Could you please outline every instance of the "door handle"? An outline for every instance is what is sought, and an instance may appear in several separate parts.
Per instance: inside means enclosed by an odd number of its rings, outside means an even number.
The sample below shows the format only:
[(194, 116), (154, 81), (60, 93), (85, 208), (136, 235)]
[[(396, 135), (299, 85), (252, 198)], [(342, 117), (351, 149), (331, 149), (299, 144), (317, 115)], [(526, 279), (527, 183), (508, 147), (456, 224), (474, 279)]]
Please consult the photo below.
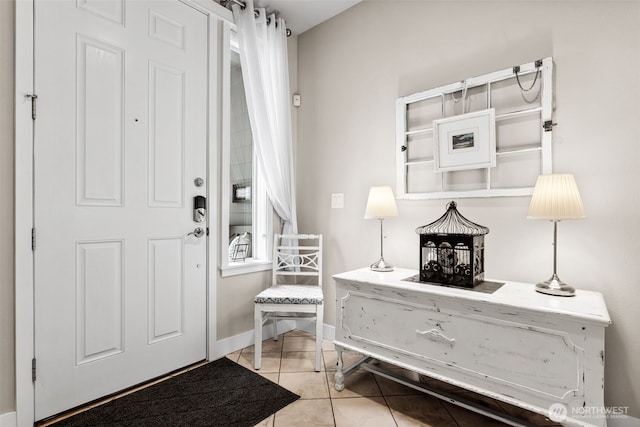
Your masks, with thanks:
[(200, 238), (204, 236), (205, 235), (205, 231), (203, 228), (199, 227), (197, 227), (191, 232), (186, 235), (189, 236), (193, 236), (197, 238)]

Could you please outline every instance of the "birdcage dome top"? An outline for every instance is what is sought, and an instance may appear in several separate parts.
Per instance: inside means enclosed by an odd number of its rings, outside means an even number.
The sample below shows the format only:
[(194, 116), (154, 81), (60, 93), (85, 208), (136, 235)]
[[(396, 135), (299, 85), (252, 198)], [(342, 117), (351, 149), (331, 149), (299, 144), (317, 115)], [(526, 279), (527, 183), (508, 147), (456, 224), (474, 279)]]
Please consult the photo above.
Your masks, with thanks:
[(481, 236), (489, 233), (489, 228), (475, 223), (462, 216), (457, 210), (457, 206), (456, 202), (452, 201), (447, 204), (447, 210), (444, 215), (432, 223), (416, 228), (416, 234), (432, 234), (436, 235), (453, 234), (475, 236)]

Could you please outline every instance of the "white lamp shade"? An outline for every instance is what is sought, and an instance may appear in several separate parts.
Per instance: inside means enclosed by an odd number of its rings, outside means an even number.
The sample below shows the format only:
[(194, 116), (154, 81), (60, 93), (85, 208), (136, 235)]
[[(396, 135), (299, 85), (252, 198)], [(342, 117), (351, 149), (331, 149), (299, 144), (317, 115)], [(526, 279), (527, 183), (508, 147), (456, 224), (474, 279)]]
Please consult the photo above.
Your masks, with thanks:
[(365, 211), (364, 219), (379, 218), (385, 218), (398, 216), (398, 214), (395, 197), (390, 186), (375, 186), (370, 188), (369, 194)]
[(567, 219), (573, 219), (586, 218), (584, 207), (574, 177), (570, 174), (551, 174), (549, 175), (540, 175), (537, 180), (533, 193), (530, 204), (527, 218), (531, 219), (535, 218), (553, 220), (557, 221)]

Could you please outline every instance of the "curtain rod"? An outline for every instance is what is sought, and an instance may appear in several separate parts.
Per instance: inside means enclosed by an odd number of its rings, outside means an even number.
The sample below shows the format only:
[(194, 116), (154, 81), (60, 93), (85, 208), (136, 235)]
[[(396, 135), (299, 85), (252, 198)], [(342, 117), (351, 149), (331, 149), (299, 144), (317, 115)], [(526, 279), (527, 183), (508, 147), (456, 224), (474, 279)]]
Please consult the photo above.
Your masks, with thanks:
[[(220, 4), (224, 7), (228, 7), (232, 4), (236, 4), (240, 6), (241, 9), (245, 9), (247, 4), (240, 0), (219, 0)], [(286, 36), (289, 37), (293, 34), (292, 33), (291, 31), (288, 27), (286, 30)], [(256, 15), (256, 17), (258, 16), (258, 12), (254, 11)]]
[(242, 10), (246, 8), (246, 4), (243, 2), (239, 0), (220, 0), (220, 4), (225, 7), (229, 7), (227, 6), (231, 3), (234, 3), (240, 6)]

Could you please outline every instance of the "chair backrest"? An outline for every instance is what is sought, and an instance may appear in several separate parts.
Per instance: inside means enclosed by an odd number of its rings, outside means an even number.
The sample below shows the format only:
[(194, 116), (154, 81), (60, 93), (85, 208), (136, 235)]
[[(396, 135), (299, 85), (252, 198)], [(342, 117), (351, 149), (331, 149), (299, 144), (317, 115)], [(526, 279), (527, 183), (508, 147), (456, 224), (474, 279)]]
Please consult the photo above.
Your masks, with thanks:
[(288, 234), (282, 235), (274, 234), (273, 254), (272, 285), (281, 284), (315, 284), (322, 287), (322, 248), (323, 244), (322, 235), (306, 234)]

